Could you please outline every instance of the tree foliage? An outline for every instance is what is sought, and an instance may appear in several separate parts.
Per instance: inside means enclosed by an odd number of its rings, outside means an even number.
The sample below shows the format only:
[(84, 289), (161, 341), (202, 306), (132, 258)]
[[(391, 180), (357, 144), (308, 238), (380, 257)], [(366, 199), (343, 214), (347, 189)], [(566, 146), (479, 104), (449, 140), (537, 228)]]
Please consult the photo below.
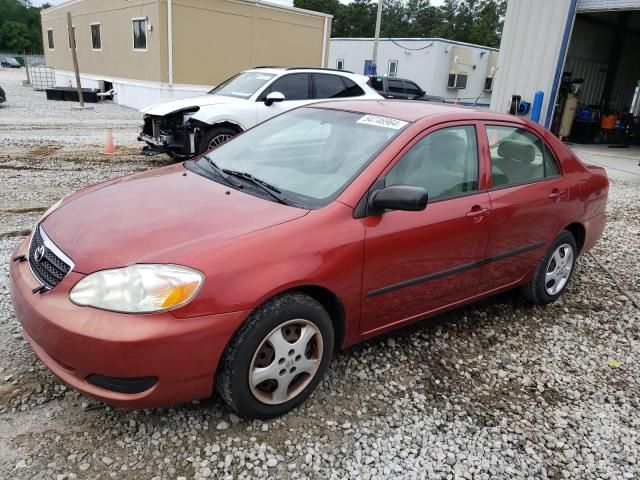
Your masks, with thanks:
[[(381, 38), (394, 37), (435, 37), (495, 47), (499, 46), (504, 16), (506, 9), (506, 0), (447, 0), (440, 6), (431, 5), (430, 0), (383, 0), (383, 7), (381, 27)], [(345, 5), (336, 0), (294, 0), (295, 7), (332, 14), (333, 18), (332, 37), (370, 37), (374, 35), (377, 8), (376, 0), (355, 0)]]
[(25, 51), (32, 53), (39, 53), (43, 51), (40, 12), (41, 8), (32, 6), (30, 0), (0, 0), (0, 51), (6, 51), (18, 53)]

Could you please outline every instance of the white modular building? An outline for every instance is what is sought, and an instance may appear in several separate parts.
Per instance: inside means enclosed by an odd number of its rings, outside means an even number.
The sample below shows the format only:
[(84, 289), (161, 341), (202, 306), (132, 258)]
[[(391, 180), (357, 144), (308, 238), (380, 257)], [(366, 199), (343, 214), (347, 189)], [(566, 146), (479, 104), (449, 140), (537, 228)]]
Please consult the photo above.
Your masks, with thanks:
[[(498, 49), (436, 38), (388, 38), (379, 40), (377, 69), (376, 74), (413, 80), (428, 94), (443, 97), (449, 102), (454, 102), (488, 107), (491, 100), (494, 78), (498, 61)], [(374, 42), (372, 38), (331, 38), (328, 67), (347, 70), (362, 74), (369, 74)]]
[[(532, 102), (537, 91), (544, 94), (539, 122), (558, 134), (565, 119), (576, 120), (569, 128), (574, 136), (590, 139), (600, 127), (599, 117), (611, 113), (621, 115), (628, 114), (638, 116), (640, 112), (640, 0), (508, 0), (507, 9), (491, 105), (493, 111), (508, 112), (514, 95), (520, 96), (523, 101)], [(567, 104), (567, 98), (574, 100)]]

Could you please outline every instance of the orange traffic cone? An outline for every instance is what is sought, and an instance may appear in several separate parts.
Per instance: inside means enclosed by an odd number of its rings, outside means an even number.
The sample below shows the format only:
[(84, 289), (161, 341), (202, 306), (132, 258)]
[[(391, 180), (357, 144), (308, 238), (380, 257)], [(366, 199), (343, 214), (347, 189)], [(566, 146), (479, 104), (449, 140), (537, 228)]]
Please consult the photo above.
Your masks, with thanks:
[(112, 130), (108, 128), (107, 132), (104, 151), (103, 150), (103, 154), (110, 155), (114, 155), (115, 153), (114, 143), (113, 141)]

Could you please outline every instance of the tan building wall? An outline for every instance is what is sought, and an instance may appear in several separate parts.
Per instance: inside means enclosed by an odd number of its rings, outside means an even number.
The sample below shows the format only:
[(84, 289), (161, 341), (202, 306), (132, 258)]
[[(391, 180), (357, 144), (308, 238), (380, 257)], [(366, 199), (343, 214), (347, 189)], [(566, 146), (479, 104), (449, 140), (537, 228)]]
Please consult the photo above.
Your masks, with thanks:
[[(173, 0), (173, 60), (174, 84), (213, 85), (244, 69), (259, 65), (304, 66), (322, 66), (322, 39), (325, 38), (325, 61), (328, 60), (331, 19), (323, 15), (241, 0)], [(73, 66), (66, 31), (66, 12), (71, 11), (76, 32), (77, 52), (81, 74), (97, 77), (114, 78), (156, 82), (164, 84), (169, 82), (169, 59), (167, 29), (167, 0), (74, 0), (42, 12), (43, 36), (46, 64), (58, 70), (73, 71)], [(153, 30), (147, 33), (147, 52), (134, 51), (132, 19), (146, 17)], [(102, 51), (92, 51), (90, 25), (97, 22), (101, 23)], [(47, 29), (54, 29), (54, 50), (47, 49)]]
[(257, 3), (223, 0), (174, 0), (174, 79), (177, 84), (215, 85), (241, 70), (259, 65), (290, 66), (322, 66), (322, 41), (326, 26), (325, 59), (328, 58), (331, 23), (331, 19), (323, 16), (298, 12)]
[[(81, 73), (99, 76), (104, 75), (105, 79), (114, 78), (126, 78), (149, 81), (167, 82), (166, 15), (166, 4), (163, 10), (161, 0), (80, 0), (42, 11), (42, 24), (44, 48), (46, 64), (60, 70), (73, 71), (73, 64), (68, 41), (66, 13), (71, 12), (76, 38), (78, 61)], [(152, 32), (147, 31), (147, 51), (134, 51), (132, 18), (148, 17), (148, 24), (152, 26)], [(102, 48), (100, 52), (92, 49), (90, 24), (101, 23)], [(53, 29), (54, 37), (54, 50), (48, 49), (47, 29)]]

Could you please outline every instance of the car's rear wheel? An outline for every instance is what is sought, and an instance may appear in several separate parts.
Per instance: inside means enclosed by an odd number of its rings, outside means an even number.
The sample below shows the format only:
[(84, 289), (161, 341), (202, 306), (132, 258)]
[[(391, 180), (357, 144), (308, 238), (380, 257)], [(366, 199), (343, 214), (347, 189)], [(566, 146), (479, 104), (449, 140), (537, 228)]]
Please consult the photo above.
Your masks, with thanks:
[(236, 333), (225, 350), (216, 379), (218, 393), (235, 412), (248, 417), (266, 419), (282, 415), (302, 403), (314, 390), (327, 370), (332, 357), (334, 338), (332, 322), (326, 310), (315, 300), (301, 293), (288, 293), (272, 299), (256, 310)]
[(565, 290), (573, 272), (578, 251), (575, 239), (570, 232), (563, 230), (557, 237), (535, 270), (534, 275), (530, 282), (522, 287), (523, 296), (528, 300), (534, 303), (542, 305), (551, 303), (558, 299)]
[(198, 144), (198, 154), (203, 154), (219, 146), (238, 134), (237, 130), (227, 127), (214, 127), (204, 132)]

